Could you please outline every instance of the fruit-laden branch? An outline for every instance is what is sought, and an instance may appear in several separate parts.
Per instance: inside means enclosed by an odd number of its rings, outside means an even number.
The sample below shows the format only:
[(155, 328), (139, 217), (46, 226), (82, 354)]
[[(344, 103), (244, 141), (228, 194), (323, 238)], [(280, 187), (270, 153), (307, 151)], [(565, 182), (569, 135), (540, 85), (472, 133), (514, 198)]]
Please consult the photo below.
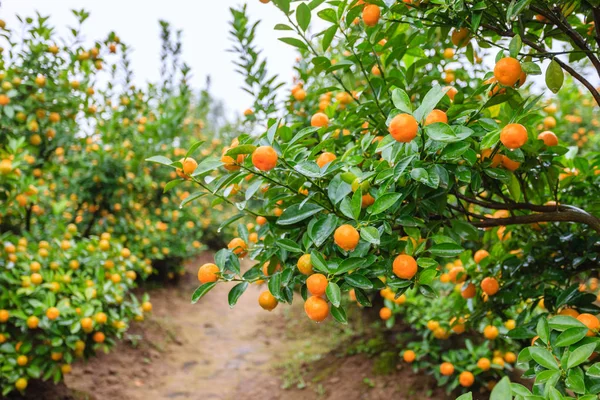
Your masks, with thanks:
[(478, 227), (493, 227), (497, 226), (525, 224), (544, 222), (573, 222), (584, 223), (600, 233), (600, 219), (589, 213), (576, 207), (568, 205), (538, 205), (527, 203), (505, 203), (489, 202), (476, 199), (465, 196), (459, 193), (454, 193), (457, 198), (476, 205), (490, 209), (501, 210), (524, 210), (536, 212), (535, 214), (522, 215), (503, 218), (490, 218), (479, 221), (470, 221), (471, 224)]

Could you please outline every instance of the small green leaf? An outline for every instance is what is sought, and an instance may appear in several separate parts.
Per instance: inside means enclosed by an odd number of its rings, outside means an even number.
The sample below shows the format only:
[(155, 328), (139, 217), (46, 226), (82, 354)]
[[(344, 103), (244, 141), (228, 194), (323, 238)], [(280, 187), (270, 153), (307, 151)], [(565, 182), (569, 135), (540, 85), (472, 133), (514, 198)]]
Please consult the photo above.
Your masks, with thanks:
[(333, 282), (329, 282), (326, 289), (326, 293), (327, 297), (334, 307), (339, 307), (341, 300), (341, 292), (339, 287), (337, 284)]
[(347, 324), (347, 317), (346, 312), (343, 307), (332, 307), (330, 311), (334, 319), (339, 322), (343, 324)]
[(407, 93), (403, 89), (396, 88), (392, 93), (392, 100), (395, 107), (399, 110), (406, 113), (412, 114), (412, 103)]
[(312, 203), (308, 203), (303, 205), (299, 204), (294, 204), (287, 208), (277, 220), (277, 225), (291, 225), (297, 223), (306, 219), (320, 212), (324, 208), (320, 206)]
[(587, 327), (573, 327), (575, 328), (570, 328), (562, 332), (557, 338), (554, 343), (554, 346), (559, 347), (569, 346), (579, 341), (585, 337), (588, 331)]
[(370, 226), (366, 226), (366, 227), (361, 228), (360, 235), (362, 239), (366, 241), (375, 245), (379, 245), (380, 243), (380, 235), (378, 230), (374, 227)]
[(240, 297), (248, 287), (248, 282), (241, 282), (235, 286), (231, 289), (228, 295), (228, 302), (230, 307), (233, 308), (237, 302)]
[(296, 12), (296, 19), (298, 23), (298, 24), (303, 31), (306, 31), (310, 23), (311, 19), (311, 10), (309, 6), (305, 3), (302, 3), (297, 7)]
[(585, 361), (591, 356), (594, 351), (596, 347), (596, 343), (590, 343), (581, 346), (572, 351), (569, 356), (567, 364), (567, 369), (570, 369), (580, 364)]
[(512, 400), (512, 393), (510, 380), (506, 375), (498, 382), (492, 391), (490, 395), (490, 400)]
[(546, 368), (554, 370), (560, 369), (557, 361), (552, 354), (547, 350), (543, 348), (539, 347), (529, 347), (529, 351), (531, 356), (537, 363)]
[(355, 273), (348, 275), (345, 278), (346, 282), (352, 286), (356, 288), (365, 289), (371, 289), (373, 286), (372, 282), (369, 279), (362, 275)]
[(199, 299), (208, 293), (217, 283), (218, 282), (209, 282), (202, 285), (195, 290), (192, 296), (192, 301), (191, 299), (192, 304), (193, 304), (197, 303)]
[(546, 71), (545, 81), (547, 86), (553, 93), (557, 93), (563, 85), (564, 79), (564, 73), (561, 67), (556, 60), (553, 59), (550, 63)]
[(386, 193), (376, 199), (375, 203), (370, 207), (370, 211), (372, 215), (376, 215), (381, 213), (393, 206), (403, 195), (399, 193)]

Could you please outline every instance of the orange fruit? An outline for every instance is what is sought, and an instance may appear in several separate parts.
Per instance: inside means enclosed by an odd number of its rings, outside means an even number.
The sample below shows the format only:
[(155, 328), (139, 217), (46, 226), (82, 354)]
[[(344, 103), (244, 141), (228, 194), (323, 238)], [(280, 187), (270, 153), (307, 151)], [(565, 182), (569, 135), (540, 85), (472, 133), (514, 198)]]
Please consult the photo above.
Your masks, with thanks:
[(8, 321), (10, 314), (8, 310), (3, 309), (1, 310), (0, 311), (0, 323), (4, 323)]
[(469, 36), (470, 33), (468, 29), (464, 27), (458, 29), (454, 29), (451, 35), (451, 39), (452, 43), (456, 46), (463, 47), (468, 43), (470, 39)]
[(240, 257), (244, 257), (247, 253), (247, 244), (240, 238), (234, 238), (229, 242), (228, 247), (229, 249), (233, 251), (233, 253), (239, 256)]
[(513, 352), (508, 352), (504, 354), (504, 361), (506, 361), (508, 363), (515, 363), (517, 359), (517, 355)]
[(20, 391), (22, 391), (26, 389), (28, 384), (28, 382), (26, 378), (20, 378), (16, 380), (15, 384), (15, 388)]
[(228, 171), (233, 172), (231, 171), (236, 171), (240, 169), (240, 166), (235, 164), (241, 164), (244, 162), (244, 158), (245, 158), (243, 154), (238, 154), (235, 160), (230, 156), (224, 155), (229, 151), (230, 147), (225, 147), (223, 150), (223, 154), (221, 158), (221, 162), (223, 163), (223, 167)]
[(570, 316), (574, 318), (576, 318), (580, 315), (578, 311), (572, 308), (565, 308), (558, 313), (560, 315)]
[(38, 327), (39, 323), (39, 319), (35, 316), (29, 316), (27, 320), (27, 325), (29, 329), (35, 329)]
[(459, 382), (461, 386), (465, 387), (469, 387), (473, 385), (474, 381), (474, 376), (471, 372), (467, 371), (463, 371), (459, 376)]
[(105, 340), (105, 334), (101, 332), (96, 332), (93, 336), (93, 338), (94, 342), (99, 343), (103, 343)]
[(316, 274), (310, 275), (306, 281), (308, 291), (314, 296), (321, 296), (325, 294), (326, 289), (328, 285), (328, 281), (325, 275), (318, 273)]
[(545, 132), (541, 132), (538, 136), (538, 139), (543, 141), (545, 145), (549, 147), (553, 146), (557, 146), (559, 142), (557, 137), (553, 132), (549, 131), (543, 131)]
[(556, 119), (552, 116), (548, 116), (544, 118), (543, 123), (545, 129), (551, 129), (555, 128), (557, 123)]
[(427, 324), (427, 328), (431, 331), (434, 331), (440, 327), (439, 322), (434, 320), (429, 320)]
[(261, 216), (257, 216), (256, 218), (256, 222), (257, 224), (262, 226), (263, 225), (266, 223), (267, 223), (267, 219), (265, 217)]
[[(145, 313), (151, 312), (153, 307), (151, 302), (145, 301), (147, 302), (143, 302), (141, 307), (143, 312), (147, 312)], [(96, 320), (98, 323), (98, 316), (96, 316)]]
[(591, 314), (587, 313), (583, 313), (578, 316), (577, 317), (577, 321), (578, 320), (584, 324), (589, 329), (586, 335), (587, 336), (593, 336), (595, 335), (595, 331), (600, 327), (600, 322), (597, 317)]
[(515, 171), (516, 170), (520, 167), (520, 163), (512, 160), (506, 156), (502, 155), (501, 163), (503, 167), (511, 171)]
[(101, 324), (105, 324), (107, 321), (107, 314), (103, 312), (98, 312), (95, 316), (94, 320), (95, 318), (96, 323)]
[(461, 296), (466, 299), (469, 299), (475, 297), (476, 293), (476, 288), (474, 284), (470, 283), (461, 291)]
[(298, 90), (294, 90), (292, 93), (292, 95), (296, 101), (304, 101), (306, 98), (306, 91), (303, 89), (299, 88)]
[(322, 298), (318, 296), (310, 296), (306, 301), (304, 307), (306, 313), (309, 318), (314, 321), (320, 322), (326, 319), (329, 313), (329, 306), (327, 302)]
[(198, 163), (192, 158), (188, 157), (180, 160), (182, 164), (182, 169), (176, 169), (177, 174), (181, 177), (186, 179), (189, 175), (193, 173), (198, 165)]
[(259, 146), (252, 154), (252, 162), (254, 166), (258, 169), (262, 171), (268, 171), (274, 168), (277, 164), (278, 156), (274, 149), (270, 146)]
[(19, 366), (23, 366), (27, 365), (28, 361), (28, 360), (27, 356), (23, 355), (21, 355), (17, 357), (17, 363)]
[(449, 276), (450, 282), (455, 283), (461, 283), (465, 281), (467, 276), (465, 269), (461, 266), (456, 266), (451, 268), (449, 272)]
[[(502, 160), (502, 155), (498, 154), (495, 154), (492, 159), (491, 163), (491, 167), (494, 168), (501, 164)], [(484, 161), (487, 159), (489, 159), (492, 154), (492, 150), (490, 149), (483, 149), (481, 155), (481, 160)]]
[(5, 106), (9, 104), (10, 102), (10, 98), (5, 94), (0, 94), (0, 106)]
[(484, 332), (483, 333), (485, 338), (489, 340), (492, 340), (496, 339), (499, 334), (498, 328), (494, 326), (490, 325), (488, 325), (484, 328)]
[(47, 309), (46, 314), (47, 318), (51, 320), (54, 320), (58, 318), (60, 314), (59, 310), (55, 307), (51, 307)]
[(391, 318), (392, 314), (392, 311), (387, 307), (382, 307), (379, 312), (380, 318), (385, 321)]
[(457, 93), (458, 95), (458, 90), (455, 88), (451, 86), (448, 86), (444, 88), (447, 89), (446, 94), (452, 102), (453, 101)]
[(375, 198), (368, 193), (367, 193), (362, 196), (361, 208), (366, 208), (375, 203)]
[(483, 371), (487, 371), (490, 369), (491, 365), (491, 361), (487, 358), (483, 357), (485, 358), (480, 358), (477, 363), (477, 367), (483, 370)]
[(315, 114), (314, 114), (311, 119), (311, 126), (316, 127), (327, 127), (329, 123), (329, 119), (325, 113), (320, 112)]
[(321, 168), (323, 168), (323, 167), (337, 158), (336, 155), (330, 152), (322, 152), (324, 153), (320, 154), (316, 161), (317, 165)]
[(445, 112), (438, 109), (434, 109), (426, 118), (424, 126), (425, 125), (427, 125), (439, 122), (448, 124), (448, 118), (446, 113)]
[(337, 228), (334, 234), (334, 243), (342, 249), (346, 251), (351, 251), (355, 249), (359, 242), (360, 238), (358, 231), (352, 226), (348, 224), (344, 224)]
[(481, 285), (482, 290), (489, 296), (495, 295), (499, 290), (499, 284), (497, 280), (495, 278), (491, 277), (487, 277), (482, 280)]
[(452, 363), (448, 362), (443, 362), (440, 366), (440, 373), (445, 376), (449, 376), (453, 374), (455, 369)]
[(412, 279), (416, 274), (418, 269), (416, 260), (412, 256), (401, 254), (396, 257), (393, 262), (393, 273), (398, 277), (402, 279)]
[(500, 139), (504, 146), (510, 149), (516, 149), (522, 147), (527, 141), (528, 137), (526, 128), (520, 124), (516, 124), (512, 123), (507, 125), (501, 130)]
[(309, 275), (313, 273), (313, 268), (310, 254), (303, 254), (298, 260), (297, 265), (298, 269), (301, 273), (305, 275)]
[(271, 291), (266, 290), (261, 293), (258, 300), (260, 307), (268, 311), (273, 311), (271, 310), (275, 309), (278, 304), (278, 302), (275, 298), (270, 292)]
[(405, 350), (403, 353), (403, 358), (405, 362), (411, 363), (415, 361), (416, 357), (416, 355), (414, 351), (410, 350)]
[(80, 323), (82, 328), (84, 332), (89, 333), (93, 328), (93, 323), (92, 319), (88, 317), (85, 317), (81, 319)]
[(474, 261), (478, 264), (485, 258), (489, 256), (489, 252), (484, 249), (479, 249), (481, 250), (476, 251), (474, 255)]
[(520, 62), (514, 58), (510, 57), (505, 57), (497, 62), (494, 68), (494, 76), (498, 82), (505, 86), (509, 86), (511, 87), (515, 85), (521, 76), (522, 70)]
[(379, 7), (373, 4), (367, 4), (363, 9), (362, 13), (362, 17), (363, 21), (367, 26), (372, 27), (377, 25), (381, 14), (381, 11)]
[(418, 124), (415, 118), (408, 114), (399, 114), (394, 117), (390, 123), (389, 128), (389, 132), (396, 141), (406, 143), (411, 141), (417, 136), (418, 128)]
[(212, 263), (206, 263), (199, 268), (197, 276), (199, 281), (203, 284), (209, 282), (214, 282), (218, 280), (218, 275), (220, 271), (218, 266)]

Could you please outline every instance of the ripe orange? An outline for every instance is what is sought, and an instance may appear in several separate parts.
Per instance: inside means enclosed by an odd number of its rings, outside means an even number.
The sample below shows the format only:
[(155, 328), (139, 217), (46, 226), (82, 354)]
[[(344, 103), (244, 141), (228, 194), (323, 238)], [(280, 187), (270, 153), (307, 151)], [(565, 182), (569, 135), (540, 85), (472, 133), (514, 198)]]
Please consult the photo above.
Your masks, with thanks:
[(278, 156), (274, 149), (270, 146), (259, 146), (252, 154), (252, 162), (254, 166), (258, 169), (262, 171), (268, 171), (274, 168), (277, 164)]
[(105, 340), (105, 334), (101, 332), (96, 332), (93, 336), (93, 338), (94, 342), (99, 343), (103, 343)]
[(473, 385), (474, 381), (474, 376), (471, 372), (467, 371), (463, 371), (459, 376), (459, 382), (461, 386), (465, 387), (469, 387)]
[(311, 126), (316, 127), (327, 127), (329, 123), (329, 119), (325, 113), (320, 112), (315, 114), (314, 114), (311, 119)]
[(556, 119), (552, 116), (548, 116), (544, 118), (543, 123), (545, 129), (551, 129), (555, 128), (557, 123)]
[(93, 327), (93, 323), (92, 319), (88, 317), (85, 317), (81, 319), (80, 323), (82, 328), (84, 332), (88, 333), (92, 331)]
[(230, 147), (225, 147), (223, 150), (223, 154), (221, 158), (221, 162), (223, 163), (223, 166), (226, 170), (231, 172), (236, 171), (240, 169), (240, 166), (235, 164), (242, 164), (245, 158), (243, 154), (238, 154), (235, 160), (230, 156), (224, 155), (229, 151)]
[(372, 27), (377, 25), (380, 17), (381, 11), (379, 7), (373, 4), (366, 4), (362, 12), (362, 18), (366, 26)]
[(232, 250), (234, 254), (238, 255), (240, 257), (244, 257), (247, 253), (247, 244), (240, 238), (234, 238), (229, 242), (228, 247), (228, 248)]
[(193, 158), (187, 157), (188, 158), (183, 158), (179, 161), (182, 163), (182, 169), (177, 168), (176, 171), (179, 177), (184, 178), (184, 179), (189, 177), (189, 175), (193, 173), (198, 165), (198, 164)]
[(382, 307), (379, 312), (380, 318), (385, 321), (391, 318), (392, 314), (392, 311), (387, 307)]
[(298, 269), (302, 274), (306, 275), (310, 275), (313, 271), (313, 267), (311, 262), (311, 258), (310, 254), (303, 254), (298, 260), (297, 265)]
[[(151, 312), (153, 307), (151, 302), (147, 301), (145, 302), (143, 302), (141, 307), (143, 312)], [(98, 319), (96, 316), (96, 320), (98, 323)]]
[(271, 291), (266, 290), (261, 293), (258, 300), (260, 307), (268, 311), (273, 311), (271, 310), (275, 309), (278, 304), (278, 302), (275, 298), (270, 292)]
[(54, 320), (58, 318), (60, 314), (59, 310), (55, 307), (51, 307), (47, 309), (46, 314), (47, 318), (51, 320)]
[(306, 91), (303, 89), (299, 88), (299, 89), (292, 91), (292, 95), (296, 101), (304, 101), (306, 98)]
[(10, 102), (10, 98), (5, 94), (0, 94), (0, 106), (5, 106), (9, 104)]
[(485, 338), (489, 340), (492, 340), (496, 339), (499, 334), (498, 328), (494, 326), (490, 325), (488, 325), (484, 328), (484, 332), (483, 333)]
[(325, 294), (326, 289), (328, 285), (328, 281), (325, 275), (319, 273), (309, 276), (306, 282), (308, 291), (314, 296), (321, 296)]
[(448, 86), (444, 88), (447, 89), (446, 94), (452, 102), (454, 99), (458, 91), (457, 89), (451, 86)]
[(587, 336), (593, 336), (595, 335), (595, 331), (599, 329), (600, 327), (600, 322), (597, 317), (591, 314), (587, 313), (583, 313), (578, 316), (577, 315), (577, 319), (585, 325), (589, 329), (586, 335)]
[(23, 355), (21, 355), (17, 357), (17, 363), (19, 366), (23, 366), (27, 365), (28, 361), (28, 360), (27, 356)]
[(516, 326), (516, 321), (512, 319), (510, 319), (506, 321), (504, 325), (508, 330), (511, 330), (515, 328)]
[(29, 316), (27, 320), (27, 325), (29, 329), (35, 329), (38, 327), (39, 323), (39, 319), (35, 316)]
[(466, 299), (469, 299), (475, 297), (476, 293), (476, 288), (474, 284), (470, 283), (461, 291), (461, 296)]
[(330, 152), (324, 152), (317, 158), (316, 162), (319, 167), (322, 168), (326, 165), (331, 162), (337, 158), (336, 155)]
[(501, 163), (503, 167), (511, 171), (515, 171), (516, 170), (520, 167), (520, 163), (512, 160), (506, 156), (502, 155)]
[(489, 256), (489, 252), (484, 249), (479, 249), (481, 250), (476, 251), (474, 255), (474, 261), (478, 264), (485, 258)]
[(528, 137), (526, 128), (522, 125), (513, 123), (505, 126), (502, 130), (500, 136), (500, 140), (507, 148), (512, 149), (516, 149), (522, 147), (527, 141)]
[(455, 283), (461, 283), (465, 281), (467, 276), (465, 269), (461, 266), (456, 266), (451, 268), (448, 274), (449, 276), (450, 282)]
[(10, 314), (8, 310), (3, 309), (1, 310), (0, 311), (0, 323), (4, 323), (8, 321)]
[[(450, 48), (445, 48), (443, 52), (443, 57), (447, 59), (451, 59), (454, 55), (454, 49)], [(451, 81), (455, 80), (453, 79), (449, 80)]]
[(396, 257), (393, 262), (393, 273), (397, 276), (402, 279), (412, 279), (416, 274), (418, 269), (416, 260), (412, 256), (401, 254)]
[(514, 58), (510, 57), (505, 57), (497, 62), (494, 69), (494, 76), (498, 82), (505, 86), (509, 86), (511, 87), (515, 85), (521, 76), (522, 70), (520, 62)]
[(437, 122), (448, 123), (448, 118), (445, 112), (438, 109), (435, 109), (426, 117), (425, 124), (426, 125), (432, 124)]
[(203, 284), (209, 282), (214, 282), (218, 280), (218, 275), (220, 271), (218, 266), (212, 263), (208, 263), (201, 266), (198, 271), (198, 280)]
[(487, 358), (483, 357), (485, 358), (480, 358), (477, 363), (477, 367), (483, 370), (483, 371), (487, 371), (490, 369), (491, 365), (491, 361)]
[(26, 378), (20, 378), (16, 380), (15, 384), (15, 388), (20, 391), (22, 391), (26, 389), (28, 384), (28, 382)]
[(342, 249), (346, 251), (351, 251), (355, 249), (359, 242), (360, 238), (358, 231), (352, 226), (348, 224), (344, 224), (337, 228), (334, 234), (334, 242)]
[(429, 320), (427, 324), (427, 328), (431, 331), (434, 331), (440, 327), (439, 322), (434, 320)]
[(463, 47), (468, 43), (470, 39), (469, 37), (470, 31), (466, 28), (463, 27), (458, 29), (453, 30), (452, 34), (451, 35), (451, 39), (452, 43), (456, 46)]
[(391, 120), (389, 128), (389, 132), (396, 141), (406, 143), (411, 141), (417, 136), (418, 128), (418, 124), (415, 118), (408, 114), (398, 114)]
[(366, 208), (375, 203), (375, 198), (368, 193), (367, 193), (362, 196), (361, 208)]
[(107, 321), (107, 314), (103, 312), (99, 312), (94, 316), (96, 323), (101, 324), (105, 324)]
[(265, 217), (261, 216), (257, 216), (256, 218), (256, 222), (257, 224), (262, 226), (263, 225), (266, 223), (267, 223), (267, 219)]
[(403, 353), (403, 358), (405, 362), (411, 363), (415, 361), (416, 357), (416, 355), (414, 351), (410, 350), (405, 350)]
[(499, 290), (499, 284), (497, 280), (495, 278), (491, 277), (487, 277), (482, 280), (481, 285), (482, 290), (489, 296), (495, 295)]
[(455, 369), (452, 363), (448, 362), (443, 362), (440, 366), (440, 373), (445, 376), (449, 376), (453, 374)]
[(541, 132), (538, 136), (538, 139), (543, 141), (545, 145), (549, 147), (553, 146), (557, 146), (559, 142), (557, 137), (553, 132), (549, 131), (543, 131), (545, 132)]
[(304, 307), (306, 313), (309, 318), (314, 321), (320, 322), (326, 319), (329, 313), (329, 306), (327, 302), (322, 298), (318, 296), (310, 296), (306, 301)]
[(517, 359), (517, 355), (515, 353), (511, 352), (508, 352), (504, 354), (504, 361), (506, 361), (508, 363), (515, 363)]
[(576, 318), (580, 315), (578, 311), (572, 308), (565, 308), (558, 313), (560, 315), (570, 316), (574, 318)]

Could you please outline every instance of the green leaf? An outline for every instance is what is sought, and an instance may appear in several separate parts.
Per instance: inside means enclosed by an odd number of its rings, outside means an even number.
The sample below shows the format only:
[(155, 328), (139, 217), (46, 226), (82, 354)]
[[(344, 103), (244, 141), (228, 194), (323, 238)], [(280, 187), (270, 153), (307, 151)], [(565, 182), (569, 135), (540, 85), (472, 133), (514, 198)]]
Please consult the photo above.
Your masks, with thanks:
[(228, 302), (230, 307), (233, 308), (242, 294), (244, 293), (248, 286), (248, 282), (241, 282), (235, 286), (231, 289), (228, 295)]
[(277, 245), (286, 250), (290, 252), (295, 253), (303, 252), (302, 248), (298, 245), (298, 243), (292, 240), (288, 239), (278, 239), (277, 241)]
[(302, 206), (299, 204), (294, 204), (284, 210), (284, 211), (277, 221), (277, 225), (291, 225), (299, 222), (306, 219), (319, 212), (324, 208), (313, 203), (307, 203)]
[[(336, 34), (338, 29), (338, 25), (334, 25), (324, 31), (322, 42), (322, 46), (324, 52), (328, 49)], [(330, 68), (330, 66), (327, 67)]]
[(144, 160), (148, 162), (153, 162), (168, 166), (172, 166), (170, 165), (174, 162), (169, 159), (169, 158), (162, 156), (154, 156)]
[(559, 366), (557, 361), (552, 354), (547, 350), (543, 348), (539, 347), (529, 347), (529, 351), (532, 358), (539, 364), (547, 369), (558, 370)]
[(570, 328), (561, 333), (557, 338), (553, 344), (554, 346), (559, 347), (569, 346), (579, 341), (585, 337), (588, 331), (587, 327), (573, 327), (575, 328)]
[(557, 93), (563, 85), (564, 79), (564, 73), (561, 67), (556, 60), (553, 59), (550, 63), (546, 71), (545, 81), (547, 86), (553, 93)]
[(596, 363), (592, 365), (586, 372), (587, 375), (593, 378), (600, 378), (600, 363)]
[(412, 114), (412, 104), (408, 95), (405, 91), (397, 87), (392, 93), (392, 100), (395, 107), (399, 110), (406, 113)]
[(320, 247), (331, 235), (337, 227), (338, 219), (335, 215), (329, 214), (324, 218), (322, 218), (315, 220), (311, 220), (308, 226), (308, 234), (309, 238), (313, 241), (316, 247)]
[(311, 257), (310, 259), (313, 266), (313, 267), (321, 272), (325, 273), (329, 273), (329, 269), (326, 262), (320, 252), (313, 250), (311, 253)]
[(207, 172), (210, 172), (218, 168), (223, 165), (223, 162), (219, 159), (212, 157), (214, 158), (207, 158), (200, 162), (195, 170), (190, 176), (195, 177), (201, 175)]
[(309, 6), (305, 3), (302, 3), (297, 7), (296, 12), (296, 19), (298, 23), (298, 24), (303, 31), (306, 31), (310, 23), (311, 19), (311, 10)]
[(335, 320), (343, 324), (347, 324), (347, 317), (346, 312), (343, 307), (331, 307), (331, 311), (330, 309), (331, 314)]
[(472, 393), (470, 392), (468, 392), (456, 398), (456, 400), (473, 400)]
[(510, 380), (506, 375), (498, 382), (492, 391), (490, 395), (490, 400), (512, 400), (512, 393)]
[(521, 65), (523, 71), (528, 75), (541, 75), (542, 73), (540, 66), (536, 63), (532, 62), (523, 62)]
[(370, 226), (366, 226), (366, 227), (361, 228), (360, 233), (361, 238), (366, 241), (375, 245), (379, 245), (380, 243), (380, 235), (378, 229), (374, 227)]
[(522, 47), (522, 41), (520, 36), (519, 35), (515, 35), (511, 40), (509, 46), (510, 57), (517, 58), (520, 51)]
[(575, 368), (569, 370), (567, 374), (567, 378), (565, 382), (568, 389), (569, 389), (576, 393), (581, 394), (585, 394), (586, 392), (583, 372), (581, 368)]
[(580, 364), (585, 361), (591, 356), (594, 351), (596, 347), (596, 343), (590, 343), (581, 346), (577, 348), (571, 352), (568, 358), (567, 365), (567, 369), (570, 369)]
[(196, 149), (202, 145), (205, 141), (197, 141), (190, 147), (186, 153), (185, 158), (189, 157)]
[(208, 293), (217, 283), (218, 282), (209, 282), (202, 285), (195, 290), (192, 296), (192, 301), (191, 299), (192, 304), (193, 304), (197, 303), (199, 299)]
[(244, 144), (229, 149), (226, 153), (225, 155), (227, 156), (234, 157), (240, 154), (250, 154), (254, 152), (256, 149), (258, 147), (251, 144)]
[(428, 252), (434, 256), (443, 257), (456, 257), (461, 254), (465, 250), (461, 246), (454, 243), (440, 243), (442, 244), (437, 244), (428, 249)]
[(418, 281), (419, 283), (423, 285), (428, 285), (432, 283), (435, 279), (437, 275), (437, 271), (434, 267), (429, 269), (424, 270), (419, 274)]
[(369, 210), (372, 215), (376, 215), (381, 213), (393, 206), (403, 195), (399, 193), (387, 193), (378, 197), (375, 202), (370, 208)]
[(585, 327), (585, 325), (577, 319), (570, 316), (562, 316), (561, 315), (550, 318), (548, 322), (551, 329), (561, 331), (568, 330), (566, 329), (577, 327)]
[(181, 183), (185, 181), (181, 179), (177, 179), (171, 181), (166, 184), (163, 190), (163, 193), (166, 193)]
[(538, 320), (538, 321), (536, 329), (536, 332), (539, 337), (544, 343), (548, 343), (550, 332), (549, 326), (547, 320), (543, 317)]
[(414, 113), (413, 115), (416, 120), (420, 122), (431, 112), (444, 97), (446, 95), (447, 89), (442, 88), (440, 85), (435, 85), (428, 92), (423, 99), (421, 104)]
[(442, 122), (438, 122), (425, 126), (425, 132), (428, 137), (433, 140), (449, 143), (459, 140), (450, 126)]
[(369, 279), (362, 275), (355, 273), (348, 275), (345, 278), (346, 282), (350, 285), (356, 288), (365, 289), (371, 289), (373, 286), (372, 282)]
[(280, 41), (298, 48), (302, 50), (306, 50), (308, 49), (305, 43), (295, 38), (285, 37), (283, 38), (279, 38)]
[(224, 228), (228, 226), (232, 223), (244, 217), (246, 215), (242, 213), (239, 213), (229, 218), (223, 222), (222, 222), (217, 231), (219, 232)]
[(329, 282), (326, 289), (326, 293), (327, 297), (334, 307), (338, 307), (340, 306), (341, 298), (341, 291), (339, 287), (336, 283), (332, 282)]

